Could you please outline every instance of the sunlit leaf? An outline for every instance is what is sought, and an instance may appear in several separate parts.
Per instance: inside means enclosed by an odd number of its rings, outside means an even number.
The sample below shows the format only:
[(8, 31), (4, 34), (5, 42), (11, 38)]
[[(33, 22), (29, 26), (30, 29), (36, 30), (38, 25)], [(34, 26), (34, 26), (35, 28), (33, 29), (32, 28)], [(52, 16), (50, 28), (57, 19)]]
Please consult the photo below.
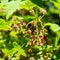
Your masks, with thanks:
[(60, 31), (60, 29), (59, 25), (51, 23), (47, 23), (46, 22), (45, 27), (48, 26), (50, 26), (50, 29), (55, 32), (57, 32), (59, 29)]
[(1, 0), (1, 3), (7, 3), (9, 1), (7, 0)]
[(0, 30), (8, 30), (9, 28), (9, 24), (2, 19), (0, 19)]
[(7, 3), (6, 4), (5, 9), (6, 15), (6, 19), (9, 19), (14, 12), (19, 9), (20, 9), (20, 5), (18, 4), (21, 4), (17, 1), (12, 1)]

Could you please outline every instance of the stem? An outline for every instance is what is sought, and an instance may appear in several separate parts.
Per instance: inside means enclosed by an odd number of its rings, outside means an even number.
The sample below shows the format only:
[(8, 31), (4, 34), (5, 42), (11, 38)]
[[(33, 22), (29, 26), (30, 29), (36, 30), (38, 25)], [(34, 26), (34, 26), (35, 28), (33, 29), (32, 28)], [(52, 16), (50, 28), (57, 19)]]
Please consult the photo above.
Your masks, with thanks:
[(41, 25), (41, 26), (43, 30), (43, 24), (41, 20), (45, 15), (41, 16), (40, 15), (39, 19), (38, 19)]
[(40, 20), (46, 15), (43, 15), (39, 17), (40, 19)]

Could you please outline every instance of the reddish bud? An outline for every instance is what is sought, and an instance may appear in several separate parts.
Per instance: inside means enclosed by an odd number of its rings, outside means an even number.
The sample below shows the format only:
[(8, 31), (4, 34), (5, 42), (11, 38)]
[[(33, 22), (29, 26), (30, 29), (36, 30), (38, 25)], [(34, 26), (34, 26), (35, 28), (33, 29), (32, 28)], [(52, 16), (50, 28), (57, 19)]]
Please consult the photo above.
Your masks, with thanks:
[(33, 35), (32, 34), (31, 39), (34, 39), (36, 37)]

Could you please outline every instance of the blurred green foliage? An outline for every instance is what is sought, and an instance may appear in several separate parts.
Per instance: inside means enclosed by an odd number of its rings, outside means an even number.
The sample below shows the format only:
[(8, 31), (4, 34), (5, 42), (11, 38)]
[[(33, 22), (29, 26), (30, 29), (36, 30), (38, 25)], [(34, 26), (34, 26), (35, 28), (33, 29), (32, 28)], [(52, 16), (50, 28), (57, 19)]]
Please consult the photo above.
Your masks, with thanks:
[(32, 59), (37, 60), (60, 60), (60, 1), (58, 0), (0, 0), (0, 60), (28, 60)]

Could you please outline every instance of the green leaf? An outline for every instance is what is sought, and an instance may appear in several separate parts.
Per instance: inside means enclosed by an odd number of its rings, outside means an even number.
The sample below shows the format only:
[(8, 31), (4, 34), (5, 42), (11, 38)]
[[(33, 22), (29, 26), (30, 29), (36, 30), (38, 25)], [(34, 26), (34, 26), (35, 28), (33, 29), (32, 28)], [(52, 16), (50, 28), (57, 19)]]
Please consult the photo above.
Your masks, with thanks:
[(41, 7), (43, 7), (43, 1), (41, 0), (31, 0), (33, 3)]
[(11, 31), (10, 34), (10, 36), (16, 36), (17, 33), (19, 33), (15, 31)]
[(1, 3), (7, 3), (9, 1), (7, 0), (1, 0)]
[(4, 47), (5, 46), (4, 42), (7, 40), (0, 40), (0, 48)]
[(0, 8), (1, 10), (4, 6), (4, 4), (2, 3), (0, 3)]
[(25, 50), (24, 50), (21, 48), (16, 55), (16, 57), (20, 57), (18, 56), (22, 55), (26, 57), (26, 55)]
[(9, 24), (2, 19), (0, 19), (0, 30), (8, 30), (9, 28)]
[(25, 22), (28, 22), (26, 23), (30, 22), (30, 21), (35, 19), (35, 17), (30, 15), (27, 15), (23, 17)]
[(33, 4), (31, 1), (26, 2), (28, 1), (23, 1), (25, 2), (21, 4), (21, 8), (23, 9), (30, 10), (37, 5)]
[(57, 9), (60, 15), (60, 0), (51, 0), (51, 1)]
[(4, 52), (5, 56), (9, 56), (11, 54), (9, 49), (6, 48), (1, 50)]
[(55, 42), (54, 40), (55, 43), (54, 44), (55, 48), (58, 44), (58, 43), (60, 36), (60, 26), (56, 24), (51, 23), (47, 23), (46, 22), (45, 27), (48, 26), (49, 26), (52, 31), (56, 33)]
[(57, 34), (60, 39), (60, 31), (57, 31)]
[(57, 46), (60, 38), (60, 31), (57, 31), (56, 34), (57, 34), (55, 44), (55, 48)]
[(6, 2), (5, 11), (6, 15), (6, 19), (9, 19), (11, 16), (16, 10), (20, 9), (20, 2), (16, 1), (12, 1), (7, 3)]
[(55, 32), (57, 32), (59, 29), (60, 31), (60, 29), (59, 25), (52, 23), (47, 23), (46, 22), (45, 27), (48, 26), (50, 26), (50, 29)]

